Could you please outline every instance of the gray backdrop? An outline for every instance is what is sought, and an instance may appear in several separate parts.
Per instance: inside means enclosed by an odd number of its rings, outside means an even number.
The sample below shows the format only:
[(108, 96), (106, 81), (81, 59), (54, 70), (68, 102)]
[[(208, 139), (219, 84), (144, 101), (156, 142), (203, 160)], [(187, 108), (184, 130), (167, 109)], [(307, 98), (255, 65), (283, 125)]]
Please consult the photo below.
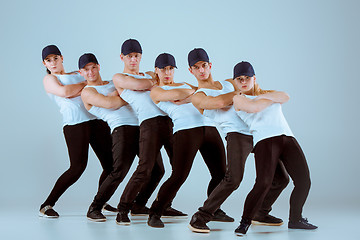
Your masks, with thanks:
[[(359, 129), (358, 91), (359, 87), (358, 67), (359, 59), (359, 1), (322, 0), (310, 1), (269, 0), (251, 1), (131, 1), (25, 1), (15, 0), (3, 3), (0, 12), (0, 66), (2, 75), (1, 100), (1, 127), (0, 209), (8, 209), (13, 206), (36, 210), (47, 196), (60, 174), (66, 170), (69, 164), (66, 145), (62, 133), (61, 116), (56, 105), (46, 95), (41, 82), (46, 72), (41, 60), (41, 49), (48, 44), (56, 44), (63, 51), (65, 71), (76, 70), (78, 57), (85, 52), (94, 52), (100, 61), (103, 79), (110, 79), (114, 73), (122, 71), (123, 67), (119, 57), (121, 43), (128, 38), (139, 39), (143, 48), (142, 71), (152, 70), (156, 56), (163, 52), (173, 53), (177, 61), (176, 80), (197, 83), (187, 68), (187, 53), (195, 47), (202, 47), (207, 50), (213, 65), (213, 74), (215, 81), (231, 77), (233, 66), (242, 59), (253, 63), (259, 84), (265, 89), (274, 89), (288, 92), (291, 98), (284, 106), (284, 113), (308, 160), (313, 184), (307, 204), (308, 209), (314, 207), (351, 205), (359, 207), (360, 195), (357, 185), (360, 166), (358, 141)], [(90, 149), (88, 168), (80, 180), (67, 191), (56, 205), (58, 209), (69, 209), (74, 206), (85, 212), (96, 191), (101, 166)], [(178, 194), (174, 205), (189, 213), (193, 212), (205, 199), (206, 188), (209, 176), (201, 157), (197, 156), (189, 178)], [(254, 183), (254, 162), (251, 156), (247, 163), (244, 182), (223, 206), (228, 211), (241, 211), (244, 198)], [(287, 208), (291, 183), (277, 203), (278, 208)], [(111, 201), (115, 206), (124, 186), (123, 182)], [(164, 154), (167, 172), (165, 179), (171, 170)]]

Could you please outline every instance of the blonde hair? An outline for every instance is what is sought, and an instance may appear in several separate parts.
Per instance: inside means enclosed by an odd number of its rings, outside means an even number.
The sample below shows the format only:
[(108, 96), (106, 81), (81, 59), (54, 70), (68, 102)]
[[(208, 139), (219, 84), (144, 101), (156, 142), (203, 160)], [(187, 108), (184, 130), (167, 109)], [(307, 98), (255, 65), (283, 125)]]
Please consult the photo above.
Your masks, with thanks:
[(255, 83), (253, 88), (248, 92), (252, 93), (250, 94), (256, 96), (267, 93), (276, 91), (274, 90), (265, 90), (261, 89), (258, 83)]

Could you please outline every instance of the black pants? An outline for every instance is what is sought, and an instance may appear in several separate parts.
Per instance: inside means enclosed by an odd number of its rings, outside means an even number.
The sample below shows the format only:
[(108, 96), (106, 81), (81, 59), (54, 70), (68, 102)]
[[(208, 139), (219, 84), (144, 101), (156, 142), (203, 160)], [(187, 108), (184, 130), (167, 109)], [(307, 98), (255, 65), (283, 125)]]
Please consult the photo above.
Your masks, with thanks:
[[(198, 214), (202, 215), (203, 219), (206, 221), (210, 221), (213, 214), (230, 195), (235, 190), (238, 188), (243, 178), (245, 163), (248, 156), (251, 152), (253, 148), (253, 141), (252, 136), (234, 132), (229, 132), (226, 137), (227, 145), (227, 170), (224, 178), (211, 194), (205, 202), (203, 206), (199, 208)], [(259, 214), (266, 215), (271, 211), (271, 207), (282, 191), (287, 185), (289, 181), (288, 175), (280, 161), (276, 166), (275, 176), (270, 189), (263, 202)]]
[(161, 147), (164, 146), (167, 152), (171, 163), (172, 161), (173, 152), (172, 145), (173, 145), (172, 122), (170, 118), (166, 116), (159, 116), (143, 121), (140, 126), (139, 155), (139, 162), (137, 168), (133, 174), (125, 188), (120, 200), (118, 207), (119, 211), (129, 211), (136, 197), (142, 194), (148, 194), (154, 191), (164, 174), (164, 166), (162, 160), (159, 156)]
[(129, 170), (133, 162), (136, 155), (138, 155), (139, 149), (138, 145), (139, 141), (139, 126), (130, 126), (126, 125), (124, 126), (120, 126), (114, 129), (112, 133), (112, 149), (114, 162), (113, 163), (113, 170), (106, 178), (101, 184), (92, 204), (96, 209), (101, 209), (105, 203), (109, 200), (116, 190), (119, 185), (125, 177)]
[(174, 198), (176, 194), (189, 175), (196, 153), (199, 150), (211, 174), (211, 179), (207, 191), (208, 196), (220, 182), (224, 176), (226, 167), (225, 149), (220, 135), (215, 127), (198, 127), (191, 129), (177, 131), (174, 135), (174, 152), (172, 168), (172, 173), (168, 180), (162, 185), (156, 199), (152, 205), (150, 211), (150, 215), (155, 214), (161, 216), (163, 210)]
[(257, 175), (255, 185), (246, 198), (244, 207), (243, 218), (250, 220), (252, 219), (259, 208), (264, 198), (271, 186), (278, 163), (281, 161), (284, 165), (294, 184), (294, 188), (290, 198), (290, 209), (289, 220), (299, 220), (302, 216), (302, 209), (308, 195), (311, 183), (309, 169), (305, 157), (301, 148), (295, 138), (283, 135), (262, 140), (256, 144), (254, 151), (255, 155), (256, 173)]
[(57, 201), (64, 192), (73, 184), (78, 180), (87, 166), (89, 143), (100, 161), (103, 171), (99, 180), (99, 187), (112, 170), (113, 161), (111, 147), (112, 142), (110, 133), (110, 129), (104, 121), (100, 120), (93, 120), (74, 125), (68, 125), (64, 126), (63, 130), (68, 150), (70, 161), (70, 168), (60, 176), (50, 194), (46, 200), (41, 206), (41, 208), (47, 205), (54, 206)]

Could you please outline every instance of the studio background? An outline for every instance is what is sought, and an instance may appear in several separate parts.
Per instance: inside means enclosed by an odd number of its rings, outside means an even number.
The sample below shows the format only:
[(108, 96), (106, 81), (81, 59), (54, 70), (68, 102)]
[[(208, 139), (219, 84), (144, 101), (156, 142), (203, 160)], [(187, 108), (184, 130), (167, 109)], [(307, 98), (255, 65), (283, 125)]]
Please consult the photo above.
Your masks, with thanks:
[[(78, 57), (87, 51), (96, 54), (101, 66), (101, 75), (104, 80), (110, 79), (114, 74), (123, 70), (123, 65), (119, 57), (121, 43), (129, 38), (136, 38), (142, 45), (143, 55), (140, 67), (142, 71), (154, 70), (154, 59), (163, 51), (175, 55), (178, 67), (175, 73), (175, 81), (185, 81), (196, 85), (196, 79), (188, 72), (187, 53), (195, 47), (202, 47), (207, 51), (213, 65), (212, 72), (215, 81), (232, 77), (233, 66), (243, 60), (251, 62), (254, 66), (258, 82), (263, 89), (273, 89), (285, 91), (290, 95), (290, 101), (283, 106), (284, 113), (307, 158), (312, 177), (312, 187), (304, 211), (305, 216), (311, 217), (311, 209), (329, 210), (349, 206), (359, 211), (360, 196), (358, 172), (360, 168), (358, 139), (359, 131), (359, 52), (360, 33), (358, 25), (360, 2), (355, 0), (337, 1), (321, 0), (309, 1), (269, 0), (249, 1), (96, 1), (24, 1), (16, 0), (2, 3), (0, 11), (0, 24), (1, 40), (0, 49), (1, 89), (0, 100), (1, 104), (0, 145), (1, 152), (0, 183), (0, 212), (27, 209), (37, 216), (40, 205), (48, 195), (56, 180), (69, 166), (67, 150), (62, 131), (62, 120), (57, 105), (49, 99), (44, 90), (42, 80), (46, 71), (41, 61), (41, 50), (45, 45), (54, 44), (59, 47), (64, 57), (65, 71), (77, 70)], [(55, 207), (60, 214), (75, 210), (85, 214), (96, 192), (101, 171), (99, 162), (90, 149), (88, 166), (82, 177), (60, 198)], [(209, 175), (200, 155), (195, 160), (190, 176), (178, 193), (173, 206), (189, 214), (193, 214), (205, 199)], [(244, 199), (254, 183), (254, 160), (252, 156), (247, 161), (244, 179), (240, 187), (223, 205), (223, 209), (239, 221), (241, 215)], [(289, 193), (292, 188), (291, 182), (273, 207), (283, 219), (287, 218)], [(136, 165), (137, 159), (130, 172), (110, 201), (113, 205), (117, 204), (121, 193)], [(167, 157), (163, 154), (166, 170), (162, 183), (171, 172)], [(150, 201), (154, 199), (157, 189)]]

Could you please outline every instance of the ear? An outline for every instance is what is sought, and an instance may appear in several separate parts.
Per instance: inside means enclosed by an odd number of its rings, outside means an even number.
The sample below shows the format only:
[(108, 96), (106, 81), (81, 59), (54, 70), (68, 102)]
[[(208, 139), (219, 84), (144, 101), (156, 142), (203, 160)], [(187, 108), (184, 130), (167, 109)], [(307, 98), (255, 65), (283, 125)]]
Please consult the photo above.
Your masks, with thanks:
[(42, 62), (45, 67), (46, 67), (45, 61)]
[(124, 56), (121, 52), (120, 57), (120, 58), (123, 62), (124, 60)]
[(155, 67), (155, 71), (153, 71), (157, 74), (158, 74), (159, 68), (157, 67)]
[(61, 55), (60, 57), (63, 62), (63, 56)]
[(210, 61), (209, 63), (209, 69), (213, 68), (212, 67), (212, 63)]
[(100, 70), (100, 64), (97, 64), (98, 70), (99, 72)]
[(79, 72), (81, 76), (85, 77), (82, 69), (79, 69)]
[(190, 73), (194, 75), (191, 67), (187, 68), (189, 69)]
[(256, 76), (254, 74), (254, 83), (256, 83)]

